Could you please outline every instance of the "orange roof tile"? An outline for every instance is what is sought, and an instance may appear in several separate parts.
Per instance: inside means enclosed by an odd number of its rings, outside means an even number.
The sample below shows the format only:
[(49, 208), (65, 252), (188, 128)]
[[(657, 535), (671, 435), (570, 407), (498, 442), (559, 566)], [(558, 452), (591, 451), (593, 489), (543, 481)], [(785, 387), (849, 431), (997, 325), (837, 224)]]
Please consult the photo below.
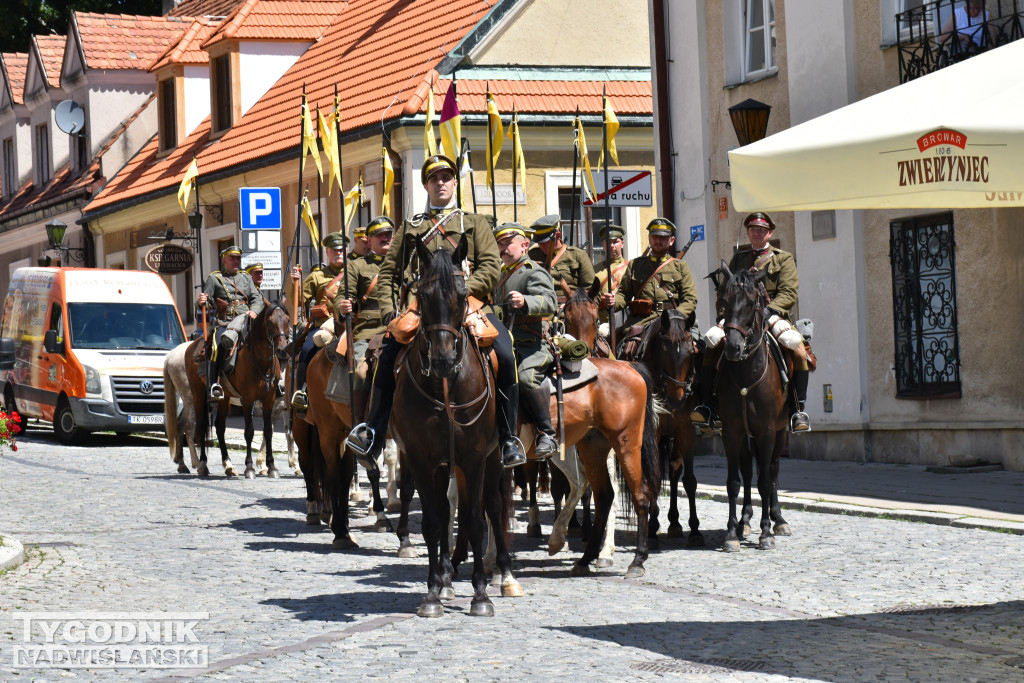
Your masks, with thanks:
[(223, 18), (229, 16), (232, 12), (243, 0), (183, 0), (167, 13), (167, 16), (188, 17), (218, 17)]
[[(602, 110), (602, 91), (605, 87), (611, 106), (617, 115), (653, 115), (652, 85), (650, 81), (611, 81), (537, 80), (489, 80), (489, 87), (502, 116), (511, 115), (513, 104), (519, 113), (540, 113), (573, 114), (578, 106), (581, 114), (600, 114)], [(456, 81), (459, 107), (461, 113), (482, 113), (486, 112), (485, 97), (488, 82), (480, 80), (461, 80)], [(449, 86), (442, 83), (435, 83), (435, 111), (440, 112)], [(425, 99), (417, 111), (425, 114), (426, 106)]]
[(206, 18), (201, 18), (194, 21), (176, 43), (173, 43), (148, 66), (148, 70), (152, 72), (171, 64), (204, 65), (209, 63), (209, 53), (200, 47), (218, 28), (220, 21)]
[(11, 89), (11, 96), (15, 104), (24, 104), (23, 94), (25, 81), (27, 71), (28, 57), (28, 53), (3, 53), (2, 58), (7, 74), (8, 82)]
[(145, 69), (174, 42), (188, 27), (191, 20), (175, 17), (119, 15), (75, 12), (73, 18), (80, 39), (86, 67), (92, 69)]
[(223, 40), (286, 40), (313, 41), (319, 39), (334, 20), (345, 8), (348, 3), (341, 0), (244, 0), (216, 33), (202, 47), (207, 48)]
[(342, 133), (377, 126), (382, 122), (418, 112), (433, 69), (492, 9), (498, 0), (353, 0), (317, 43), (310, 47), (271, 89), (223, 136), (209, 144), (210, 122), (209, 117), (170, 154), (158, 158), (155, 138), (128, 164), (86, 208), (90, 212), (155, 193), (169, 193), (175, 190), (195, 151), (201, 176), (227, 172), (235, 167), (286, 154), (300, 146), (296, 133), (302, 89), (305, 84), (311, 106), (330, 107), (336, 83), (342, 103)]
[(34, 40), (37, 45), (49, 86), (60, 87), (60, 74), (66, 42), (66, 37), (57, 35), (34, 35)]

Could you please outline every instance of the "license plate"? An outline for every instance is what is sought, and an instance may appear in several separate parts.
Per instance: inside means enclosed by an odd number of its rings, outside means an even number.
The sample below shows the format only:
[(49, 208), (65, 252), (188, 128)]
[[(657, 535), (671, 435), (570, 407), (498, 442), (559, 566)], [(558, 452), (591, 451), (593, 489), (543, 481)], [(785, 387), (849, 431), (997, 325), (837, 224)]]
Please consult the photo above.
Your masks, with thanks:
[(129, 420), (130, 424), (164, 424), (164, 415), (157, 414), (153, 415), (130, 415)]

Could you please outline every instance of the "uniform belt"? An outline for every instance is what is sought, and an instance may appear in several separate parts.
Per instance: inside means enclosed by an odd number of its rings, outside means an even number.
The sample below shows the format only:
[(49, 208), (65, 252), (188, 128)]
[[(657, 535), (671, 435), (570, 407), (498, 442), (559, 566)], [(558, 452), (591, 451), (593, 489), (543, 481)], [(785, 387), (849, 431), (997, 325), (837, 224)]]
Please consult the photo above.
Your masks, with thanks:
[(652, 307), (652, 312), (657, 312), (659, 313), (665, 310), (673, 310), (677, 308), (677, 304), (672, 301), (663, 301), (654, 303)]
[(359, 305), (359, 311), (369, 311), (380, 310), (380, 302), (373, 300), (367, 300)]

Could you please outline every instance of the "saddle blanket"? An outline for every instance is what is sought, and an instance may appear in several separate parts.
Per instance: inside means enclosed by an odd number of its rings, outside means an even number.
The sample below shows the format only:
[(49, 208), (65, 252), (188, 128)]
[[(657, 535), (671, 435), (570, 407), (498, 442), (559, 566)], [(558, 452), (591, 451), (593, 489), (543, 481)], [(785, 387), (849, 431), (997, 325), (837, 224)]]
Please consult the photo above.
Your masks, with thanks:
[[(563, 393), (576, 389), (596, 379), (599, 373), (598, 367), (589, 359), (583, 359), (581, 369), (577, 372), (573, 372), (563, 371), (562, 377), (563, 389)], [(549, 377), (544, 380), (548, 387), (551, 395), (557, 394), (554, 377)]]

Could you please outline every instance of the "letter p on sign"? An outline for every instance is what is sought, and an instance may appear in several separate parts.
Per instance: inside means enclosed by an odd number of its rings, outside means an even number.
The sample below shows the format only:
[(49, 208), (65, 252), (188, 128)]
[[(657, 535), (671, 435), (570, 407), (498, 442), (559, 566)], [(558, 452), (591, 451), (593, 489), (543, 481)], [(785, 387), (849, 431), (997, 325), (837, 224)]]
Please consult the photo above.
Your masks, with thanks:
[(239, 188), (240, 226), (242, 230), (280, 230), (282, 226), (280, 188)]

